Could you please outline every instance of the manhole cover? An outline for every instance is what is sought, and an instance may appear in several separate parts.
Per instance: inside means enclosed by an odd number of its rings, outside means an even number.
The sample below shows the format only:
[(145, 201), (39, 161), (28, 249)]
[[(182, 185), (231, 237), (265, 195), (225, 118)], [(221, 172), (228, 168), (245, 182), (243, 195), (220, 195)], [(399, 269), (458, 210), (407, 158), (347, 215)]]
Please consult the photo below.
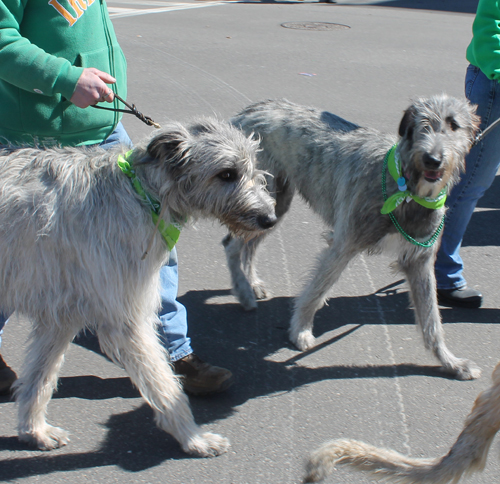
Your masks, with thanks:
[(351, 28), (347, 25), (339, 24), (327, 22), (287, 22), (280, 25), (285, 28), (303, 30), (321, 31), (340, 30), (345, 30)]

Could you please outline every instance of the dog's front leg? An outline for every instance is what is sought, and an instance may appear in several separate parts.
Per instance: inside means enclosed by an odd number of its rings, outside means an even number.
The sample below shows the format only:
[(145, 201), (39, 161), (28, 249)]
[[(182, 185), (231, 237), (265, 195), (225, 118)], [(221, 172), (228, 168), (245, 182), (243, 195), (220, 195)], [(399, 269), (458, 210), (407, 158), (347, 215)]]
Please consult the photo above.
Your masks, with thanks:
[(216, 456), (227, 451), (230, 443), (227, 439), (216, 434), (208, 433), (203, 433), (194, 421), (189, 405), (188, 398), (183, 392), (179, 383), (168, 362), (168, 354), (160, 344), (153, 323), (131, 321), (120, 326), (101, 324), (98, 330), (98, 336), (101, 347), (109, 357), (123, 365), (132, 381), (148, 404), (153, 408), (157, 425), (163, 430), (172, 435), (181, 445), (185, 452), (202, 457)]
[(265, 299), (270, 296), (270, 292), (268, 292), (263, 281), (258, 276), (256, 268), (256, 253), (258, 248), (263, 240), (267, 235), (267, 233), (263, 233), (253, 238), (244, 245), (242, 252), (242, 261), (243, 269), (247, 277), (254, 294), (257, 300)]
[(348, 249), (350, 244), (337, 240), (333, 240), (331, 245), (324, 250), (318, 259), (315, 270), (308, 285), (304, 289), (295, 302), (294, 310), (290, 325), (289, 332), (290, 340), (300, 350), (305, 351), (313, 347), (315, 343), (315, 339), (312, 332), (313, 324), (313, 320), (316, 312), (324, 305), (328, 291), (338, 279), (355, 253)]
[(432, 350), (434, 354), (442, 364), (444, 370), (452, 374), (458, 379), (467, 380), (478, 378), (481, 371), (470, 361), (455, 357), (447, 347), (444, 341), (444, 332), (437, 302), (436, 283), (434, 272), (434, 257), (432, 249), (417, 249), (412, 247), (409, 252), (403, 253), (400, 257), (398, 262), (405, 274), (410, 288), (410, 296), (414, 306), (416, 322), (420, 327), (423, 333), (423, 337), (426, 348)]
[(21, 376), (14, 384), (14, 393), (18, 408), (18, 432), (20, 440), (41, 450), (51, 450), (65, 445), (69, 442), (68, 433), (63, 429), (49, 425), (46, 421), (47, 407), (57, 383), (58, 374), (64, 360), (64, 354), (75, 334), (70, 328), (56, 323), (50, 324), (36, 324), (30, 336), (30, 343)]

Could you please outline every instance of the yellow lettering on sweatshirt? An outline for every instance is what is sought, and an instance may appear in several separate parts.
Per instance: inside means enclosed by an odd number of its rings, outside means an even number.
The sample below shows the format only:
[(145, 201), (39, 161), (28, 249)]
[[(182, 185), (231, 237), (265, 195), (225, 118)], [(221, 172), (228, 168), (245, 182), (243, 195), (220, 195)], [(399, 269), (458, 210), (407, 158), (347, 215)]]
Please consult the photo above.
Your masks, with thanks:
[(71, 27), (77, 20), (77, 18), (74, 18), (63, 6), (59, 4), (57, 0), (49, 0), (49, 5), (53, 6), (69, 23)]
[(85, 4), (85, 6), (82, 10), (82, 8), (80, 8), (81, 4), (81, 2), (77, 0), (68, 0), (71, 5), (75, 11), (78, 19), (79, 18), (83, 15), (83, 14), (87, 7)]
[(60, 15), (64, 17), (68, 22), (70, 26), (74, 25), (77, 21), (84, 13), (87, 8), (94, 3), (95, 0), (67, 0), (73, 9), (76, 16), (74, 16), (61, 4), (59, 0), (49, 0), (48, 4), (54, 7)]

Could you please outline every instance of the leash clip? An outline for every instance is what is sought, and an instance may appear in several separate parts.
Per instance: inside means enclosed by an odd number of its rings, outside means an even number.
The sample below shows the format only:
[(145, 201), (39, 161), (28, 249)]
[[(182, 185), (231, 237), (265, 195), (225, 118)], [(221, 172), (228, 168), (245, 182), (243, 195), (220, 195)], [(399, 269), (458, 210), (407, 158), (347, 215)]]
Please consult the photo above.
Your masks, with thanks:
[(472, 144), (472, 147), (476, 145), (492, 130), (500, 123), (500, 118), (496, 120), (489, 126), (484, 130), (479, 132), (475, 138)]
[(121, 109), (105, 107), (104, 106), (92, 105), (94, 108), (123, 113), (136, 115), (135, 116), (149, 126), (152, 126), (158, 129), (162, 127), (158, 123), (154, 122), (152, 118), (143, 114), (136, 109), (135, 104), (130, 105), (124, 100), (116, 93), (114, 93), (114, 97), (130, 109), (126, 110)]

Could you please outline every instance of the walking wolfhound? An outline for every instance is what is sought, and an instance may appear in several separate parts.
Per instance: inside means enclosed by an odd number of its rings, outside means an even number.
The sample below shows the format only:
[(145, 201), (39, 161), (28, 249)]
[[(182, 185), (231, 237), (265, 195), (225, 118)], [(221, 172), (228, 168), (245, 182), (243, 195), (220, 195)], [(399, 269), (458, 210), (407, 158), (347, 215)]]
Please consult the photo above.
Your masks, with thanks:
[(170, 367), (166, 352), (159, 343), (156, 331), (159, 305), (159, 270), (165, 262), (179, 226), (191, 217), (214, 217), (226, 224), (231, 232), (248, 239), (275, 224), (274, 202), (265, 189), (264, 178), (254, 166), (257, 144), (227, 123), (204, 119), (187, 126), (173, 123), (125, 154), (123, 149), (109, 152), (99, 148), (5, 148), (0, 150), (0, 305), (4, 312), (14, 312), (31, 321), (33, 326), (25, 365), (15, 386), (15, 395), (19, 409), (19, 439), (44, 450), (60, 447), (68, 442), (67, 432), (46, 423), (46, 409), (55, 387), (65, 351), (76, 334), (84, 328), (96, 331), (102, 351), (124, 369), (154, 411), (157, 425), (175, 437), (186, 452), (200, 456), (217, 455), (227, 450), (229, 442), (221, 436), (203, 432), (194, 422), (188, 401)]
[[(460, 379), (471, 379), (479, 376), (479, 370), (469, 361), (456, 358), (446, 347), (437, 303), (434, 262), (444, 215), (445, 192), (455, 183), (464, 167), (464, 158), (473, 142), (479, 119), (473, 107), (464, 101), (443, 95), (415, 101), (405, 112), (399, 127), (399, 138), (353, 124), (329, 113), (284, 101), (268, 101), (251, 105), (231, 120), (247, 134), (254, 133), (260, 140), (259, 168), (273, 175), (269, 186), (276, 199), (276, 215), (280, 220), (290, 207), (293, 194), (297, 190), (314, 211), (320, 215), (331, 231), (327, 238), (328, 245), (319, 258), (310, 281), (296, 300), (289, 332), (291, 341), (302, 351), (310, 349), (314, 344), (312, 329), (315, 312), (323, 306), (327, 293), (352, 258), (363, 251), (374, 254), (390, 246), (397, 261), (395, 265), (407, 278), (418, 324), (422, 330), (425, 346), (431, 349), (446, 371)], [(246, 310), (256, 307), (256, 298), (266, 297), (265, 287), (256, 274), (253, 257), (264, 234), (247, 242), (230, 234), (224, 240), (234, 292)]]
[(462, 476), (483, 470), (493, 438), (500, 428), (500, 362), (492, 373), (493, 385), (478, 396), (470, 414), (466, 420), (464, 428), (457, 440), (445, 456), (435, 459), (407, 457), (392, 450), (377, 448), (362, 442), (351, 440), (339, 440), (326, 443), (312, 454), (308, 462), (305, 482), (317, 482), (323, 479), (338, 465), (349, 465), (357, 469), (370, 472), (377, 478), (399, 484), (456, 484)]

